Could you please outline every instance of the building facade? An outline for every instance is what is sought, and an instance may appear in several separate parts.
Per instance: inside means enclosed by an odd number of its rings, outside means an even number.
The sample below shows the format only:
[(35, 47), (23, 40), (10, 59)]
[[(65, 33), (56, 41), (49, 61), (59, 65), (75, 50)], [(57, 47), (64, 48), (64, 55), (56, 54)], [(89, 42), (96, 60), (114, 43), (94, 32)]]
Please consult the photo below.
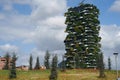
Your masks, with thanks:
[(99, 25), (100, 23), (98, 19), (99, 11), (96, 6), (95, 6), (91, 4), (83, 4), (83, 3), (79, 5), (79, 6), (71, 8), (68, 9), (68, 12), (65, 13), (66, 18), (66, 22), (65, 23), (67, 26), (66, 31), (64, 32), (68, 33), (64, 42), (66, 47), (65, 46), (66, 54), (65, 52), (66, 63), (66, 67), (69, 68), (96, 68), (97, 66), (97, 54), (99, 54), (101, 52), (100, 47), (101, 47), (100, 43), (101, 37), (99, 37), (99, 33), (100, 27)]
[(29, 69), (29, 67), (25, 65), (21, 65), (23, 66), (17, 66), (16, 68), (17, 70), (21, 70), (28, 71)]
[[(4, 67), (6, 63), (6, 58), (2, 57), (0, 57), (0, 69), (1, 71)], [(8, 62), (10, 62), (8, 64), (10, 69), (12, 60), (11, 57)]]

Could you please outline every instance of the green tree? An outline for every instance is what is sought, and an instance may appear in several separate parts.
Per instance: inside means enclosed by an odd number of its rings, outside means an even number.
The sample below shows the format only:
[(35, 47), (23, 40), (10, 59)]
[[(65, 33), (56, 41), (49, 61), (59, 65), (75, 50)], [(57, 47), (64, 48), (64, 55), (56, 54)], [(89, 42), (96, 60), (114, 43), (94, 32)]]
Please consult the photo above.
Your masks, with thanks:
[(108, 61), (108, 70), (111, 70), (111, 60), (109, 56)]
[(29, 70), (32, 70), (32, 63), (33, 65), (32, 61), (33, 63), (33, 58), (31, 54), (30, 56), (29, 61)]
[(16, 62), (17, 58), (15, 54), (13, 54), (11, 66), (9, 77), (10, 79), (15, 78), (17, 77), (16, 70)]
[(65, 63), (64, 56), (62, 56), (62, 59), (61, 66), (62, 64), (61, 68), (62, 66), (62, 71), (65, 71), (66, 70)]
[(57, 59), (57, 55), (55, 55), (52, 60), (51, 73), (49, 79), (50, 80), (57, 80), (58, 73), (57, 70), (57, 61), (58, 63)]
[(7, 52), (4, 58), (6, 59), (5, 65), (3, 69), (5, 70), (9, 70), (10, 64), (9, 65), (10, 61), (10, 57), (11, 58), (8, 52)]
[(101, 54), (98, 54), (98, 63), (99, 75), (100, 78), (104, 78), (105, 77), (104, 68), (103, 55), (103, 53), (99, 53)]
[(49, 51), (46, 51), (46, 53), (44, 59), (44, 64), (46, 68), (46, 69), (50, 69), (50, 65), (49, 61), (50, 57)]
[(75, 56), (75, 66), (78, 70), (80, 67), (79, 56), (77, 53)]
[(65, 23), (67, 26), (65, 32), (68, 33), (68, 34), (65, 39), (64, 41), (66, 48), (65, 46), (66, 54), (65, 52), (66, 60), (66, 67), (69, 68), (74, 68), (74, 63), (75, 63), (74, 59), (76, 55), (77, 54), (79, 58), (80, 67), (83, 68), (96, 68), (97, 64), (96, 66), (97, 57), (96, 59), (96, 53), (97, 55), (100, 51), (101, 53), (100, 47), (101, 47), (100, 43), (101, 37), (99, 37), (99, 33), (100, 27), (99, 25), (100, 23), (98, 19), (99, 11), (96, 6), (95, 6), (91, 4), (87, 4), (81, 3), (79, 6), (70, 8), (68, 10), (65, 14), (66, 19)]
[(37, 57), (36, 60), (36, 64), (34, 69), (37, 69), (35, 70), (40, 69), (39, 57)]

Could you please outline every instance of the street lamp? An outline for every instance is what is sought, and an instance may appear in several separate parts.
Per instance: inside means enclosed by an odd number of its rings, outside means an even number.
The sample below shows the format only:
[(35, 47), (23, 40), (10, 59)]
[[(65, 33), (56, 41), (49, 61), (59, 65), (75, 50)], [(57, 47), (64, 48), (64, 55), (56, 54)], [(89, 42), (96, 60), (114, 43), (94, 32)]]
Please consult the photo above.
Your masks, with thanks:
[(114, 56), (115, 54), (115, 58), (116, 70), (116, 76), (117, 80), (118, 80), (118, 72), (117, 63), (117, 59), (118, 53), (113, 53)]

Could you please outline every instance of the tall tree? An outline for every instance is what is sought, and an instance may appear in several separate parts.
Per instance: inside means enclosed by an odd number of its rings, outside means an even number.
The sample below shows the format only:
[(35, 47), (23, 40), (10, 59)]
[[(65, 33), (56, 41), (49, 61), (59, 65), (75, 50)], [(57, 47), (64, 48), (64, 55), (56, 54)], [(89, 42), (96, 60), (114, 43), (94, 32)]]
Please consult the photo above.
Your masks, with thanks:
[(57, 55), (55, 55), (52, 60), (51, 73), (49, 79), (50, 80), (57, 80), (58, 73), (57, 72), (57, 61), (58, 63), (57, 59)]
[(103, 53), (99, 53), (101, 54), (98, 54), (98, 64), (99, 74), (100, 79), (101, 78), (105, 77), (104, 68), (103, 55)]
[(108, 61), (108, 70), (111, 70), (111, 60), (109, 56)]
[(36, 60), (36, 64), (34, 69), (37, 69), (35, 70), (40, 69), (39, 57), (37, 57)]
[(46, 68), (46, 69), (50, 69), (50, 65), (49, 61), (50, 57), (49, 51), (46, 51), (46, 53), (44, 59), (44, 64)]
[(5, 70), (9, 70), (10, 66), (10, 58), (11, 58), (8, 52), (7, 52), (4, 58), (6, 59), (5, 65), (3, 69)]
[(29, 70), (32, 70), (32, 63), (33, 65), (32, 61), (33, 63), (33, 58), (31, 54), (30, 56), (29, 61)]
[(75, 66), (78, 70), (80, 67), (79, 56), (77, 53), (75, 56)]
[(65, 63), (64, 56), (62, 56), (62, 63), (61, 61), (62, 67), (62, 71), (65, 71), (66, 70)]
[(15, 78), (17, 77), (16, 70), (16, 62), (17, 58), (15, 54), (13, 54), (11, 66), (9, 77), (10, 79)]
[(70, 8), (68, 10), (65, 14), (66, 18), (65, 25), (66, 23), (67, 27), (65, 31), (65, 32), (69, 34), (67, 35), (65, 40), (64, 41), (66, 48), (65, 46), (66, 54), (65, 52), (66, 60), (66, 67), (69, 68), (74, 68), (75, 59), (74, 59), (76, 55), (77, 54), (79, 58), (80, 67), (83, 68), (96, 68), (97, 64), (96, 66), (96, 54), (97, 54), (101, 51), (100, 48), (101, 47), (100, 43), (101, 37), (99, 37), (99, 33), (100, 27), (99, 25), (100, 23), (98, 19), (99, 11), (96, 6), (95, 6), (91, 4), (87, 4), (81, 3), (79, 6)]

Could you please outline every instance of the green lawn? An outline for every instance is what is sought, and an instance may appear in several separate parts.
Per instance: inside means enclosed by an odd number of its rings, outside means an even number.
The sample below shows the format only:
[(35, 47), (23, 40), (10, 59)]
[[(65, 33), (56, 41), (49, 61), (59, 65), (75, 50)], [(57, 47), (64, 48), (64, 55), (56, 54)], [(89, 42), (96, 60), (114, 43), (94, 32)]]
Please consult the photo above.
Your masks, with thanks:
[[(66, 72), (64, 72), (58, 71), (58, 80), (115, 80), (116, 75), (115, 71), (105, 71), (106, 77), (107, 78), (98, 78), (99, 73), (98, 72), (97, 70), (90, 70), (86, 69), (88, 70), (74, 69), (76, 70), (66, 70)], [(15, 79), (12, 80), (49, 80), (50, 71), (48, 70), (38, 70), (36, 71), (17, 71), (17, 78)], [(0, 80), (10, 80), (8, 79), (9, 71), (1, 70), (0, 70)]]

